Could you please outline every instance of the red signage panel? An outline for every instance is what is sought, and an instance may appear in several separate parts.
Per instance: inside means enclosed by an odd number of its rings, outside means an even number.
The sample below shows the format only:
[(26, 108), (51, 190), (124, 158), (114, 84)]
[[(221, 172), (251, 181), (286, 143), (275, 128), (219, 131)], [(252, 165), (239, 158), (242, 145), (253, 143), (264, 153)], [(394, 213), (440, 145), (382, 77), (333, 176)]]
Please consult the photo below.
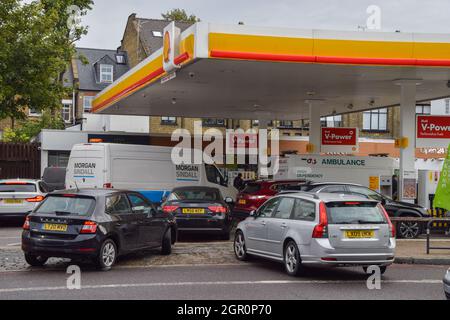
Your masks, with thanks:
[(321, 142), (322, 146), (357, 146), (357, 140), (358, 136), (356, 128), (322, 128), (322, 135)]
[(417, 118), (417, 138), (422, 139), (450, 139), (450, 116), (438, 116), (422, 115), (418, 115)]

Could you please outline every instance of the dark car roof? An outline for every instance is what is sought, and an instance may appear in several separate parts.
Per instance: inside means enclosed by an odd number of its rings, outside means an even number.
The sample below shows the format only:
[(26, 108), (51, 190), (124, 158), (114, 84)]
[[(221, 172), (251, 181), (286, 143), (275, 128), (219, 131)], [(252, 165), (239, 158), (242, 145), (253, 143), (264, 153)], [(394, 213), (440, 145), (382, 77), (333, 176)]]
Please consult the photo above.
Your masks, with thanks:
[(198, 186), (185, 186), (181, 187), (176, 187), (171, 191), (186, 190), (200, 190), (215, 191), (219, 191), (219, 189), (214, 187)]
[(56, 195), (63, 194), (73, 194), (77, 195), (94, 196), (94, 197), (110, 195), (115, 193), (126, 192), (132, 192), (136, 193), (136, 192), (128, 190), (114, 189), (92, 188), (86, 188), (84, 189), (73, 189), (61, 190), (51, 193)]

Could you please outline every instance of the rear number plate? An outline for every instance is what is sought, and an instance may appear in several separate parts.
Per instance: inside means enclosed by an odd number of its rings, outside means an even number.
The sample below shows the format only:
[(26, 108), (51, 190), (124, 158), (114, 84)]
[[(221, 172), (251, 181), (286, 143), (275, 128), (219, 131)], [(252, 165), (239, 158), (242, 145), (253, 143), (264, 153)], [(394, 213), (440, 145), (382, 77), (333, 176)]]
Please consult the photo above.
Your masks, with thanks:
[(7, 204), (22, 204), (23, 200), (21, 199), (4, 199), (3, 201)]
[(240, 204), (246, 204), (246, 200), (245, 199), (241, 199), (237, 202)]
[(358, 238), (373, 238), (374, 236), (374, 231), (372, 230), (353, 230), (349, 231), (345, 231), (346, 238), (353, 238), (351, 239)]
[(205, 209), (201, 208), (183, 208), (182, 211), (182, 213), (187, 214), (203, 214), (205, 213)]
[(43, 226), (43, 230), (52, 231), (56, 231), (63, 232), (67, 231), (67, 225), (65, 224), (51, 224), (45, 223)]

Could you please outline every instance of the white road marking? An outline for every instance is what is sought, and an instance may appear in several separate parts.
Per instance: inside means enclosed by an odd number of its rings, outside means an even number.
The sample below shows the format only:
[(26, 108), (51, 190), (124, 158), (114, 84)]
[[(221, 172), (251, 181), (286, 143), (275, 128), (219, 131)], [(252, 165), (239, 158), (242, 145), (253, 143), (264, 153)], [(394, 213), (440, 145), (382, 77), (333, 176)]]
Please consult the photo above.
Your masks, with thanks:
[(7, 244), (7, 246), (20, 246), (21, 244), (21, 242), (19, 242), (15, 243)]
[[(82, 286), (81, 289), (104, 289), (127, 288), (157, 287), (162, 286), (170, 286), (174, 287), (181, 286), (203, 286), (226, 285), (268, 285), (281, 284), (279, 285), (288, 284), (343, 284), (356, 283), (365, 284), (366, 280), (285, 280), (262, 280), (258, 281), (222, 281), (200, 282), (169, 282), (147, 283), (123, 284), (116, 284), (90, 285)], [(64, 286), (57, 286), (53, 287), (10, 288), (0, 289), (0, 293), (28, 292), (35, 291), (46, 291), (69, 290)], [(380, 282), (387, 284), (387, 283), (408, 284), (437, 284), (442, 285), (442, 280), (426, 279), (421, 280), (383, 280)]]

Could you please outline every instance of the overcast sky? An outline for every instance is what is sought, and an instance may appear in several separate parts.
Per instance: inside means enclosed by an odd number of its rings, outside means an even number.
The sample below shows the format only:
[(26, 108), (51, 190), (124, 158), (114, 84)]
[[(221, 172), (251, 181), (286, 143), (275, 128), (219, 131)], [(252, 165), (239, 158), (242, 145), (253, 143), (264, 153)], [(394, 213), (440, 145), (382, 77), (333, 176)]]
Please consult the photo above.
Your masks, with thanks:
[(137, 17), (150, 18), (161, 18), (161, 13), (173, 8), (184, 8), (188, 13), (192, 13), (206, 22), (236, 24), (241, 21), (248, 25), (303, 28), (312, 29), (357, 30), (359, 24), (365, 26), (368, 15), (365, 11), (369, 5), (378, 5), (381, 9), (381, 26), (383, 31), (422, 32), (450, 33), (450, 0), (312, 0), (223, 0), (219, 1), (208, 0), (94, 0), (95, 4), (93, 9), (83, 19), (83, 24), (89, 26), (89, 34), (80, 41), (77, 46), (97, 48), (114, 49), (118, 47), (123, 34), (127, 18), (132, 13), (137, 13)]

